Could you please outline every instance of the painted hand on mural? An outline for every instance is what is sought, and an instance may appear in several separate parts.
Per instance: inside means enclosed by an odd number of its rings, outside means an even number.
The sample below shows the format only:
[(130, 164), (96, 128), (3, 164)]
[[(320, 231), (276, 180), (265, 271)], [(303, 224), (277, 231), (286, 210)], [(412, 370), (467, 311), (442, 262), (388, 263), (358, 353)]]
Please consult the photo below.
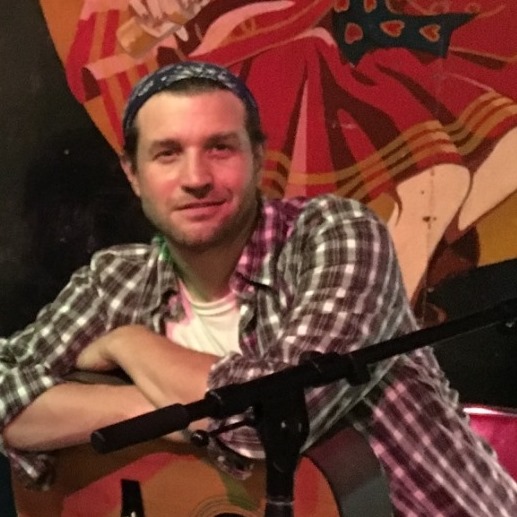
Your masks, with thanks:
[(148, 25), (156, 27), (171, 20), (180, 25), (185, 23), (187, 20), (192, 18), (199, 13), (203, 6), (210, 2), (210, 0), (129, 0), (129, 5), (142, 22)]
[(136, 58), (149, 52), (162, 41), (169, 36), (174, 35), (183, 40), (188, 40), (189, 35), (184, 25), (196, 16), (211, 0), (129, 0), (129, 6), (133, 16), (117, 29), (117, 35), (118, 41), (127, 53)]
[(156, 53), (164, 49), (173, 49), (173, 55), (189, 56), (190, 58), (210, 52), (234, 39), (231, 32), (240, 27), (244, 33), (253, 31), (255, 17), (270, 12), (274, 12), (293, 7), (294, 2), (286, 0), (268, 0), (260, 2), (252, 2), (240, 0), (228, 0), (224, 2), (219, 0), (128, 0), (132, 17), (117, 29), (117, 39), (124, 50), (135, 59), (141, 58), (151, 53)]

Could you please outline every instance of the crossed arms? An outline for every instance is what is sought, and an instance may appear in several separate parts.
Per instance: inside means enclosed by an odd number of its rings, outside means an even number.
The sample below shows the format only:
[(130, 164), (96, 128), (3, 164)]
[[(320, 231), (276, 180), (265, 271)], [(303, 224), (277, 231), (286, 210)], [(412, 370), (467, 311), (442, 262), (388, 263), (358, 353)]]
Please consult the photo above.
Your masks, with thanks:
[[(79, 354), (76, 363), (77, 369), (101, 372), (108, 372), (117, 367), (121, 368), (133, 379), (134, 385), (84, 384), (69, 381), (58, 385), (42, 393), (5, 428), (3, 436), (7, 445), (13, 448), (30, 451), (54, 450), (87, 442), (91, 433), (97, 428), (145, 413), (172, 403), (186, 403), (202, 398), (206, 390), (208, 374), (217, 357), (184, 348), (140, 325), (127, 325), (116, 329), (94, 341)], [(140, 353), (145, 346), (145, 354)]]

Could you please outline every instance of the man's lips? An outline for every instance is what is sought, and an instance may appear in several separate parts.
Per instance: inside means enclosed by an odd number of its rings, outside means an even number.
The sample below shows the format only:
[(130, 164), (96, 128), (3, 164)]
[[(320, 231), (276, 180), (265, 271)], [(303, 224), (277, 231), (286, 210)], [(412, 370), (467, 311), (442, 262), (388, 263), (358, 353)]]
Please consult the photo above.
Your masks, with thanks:
[(220, 206), (224, 204), (224, 200), (214, 200), (210, 201), (206, 201), (192, 202), (178, 205), (176, 209), (180, 211), (195, 210), (205, 209)]

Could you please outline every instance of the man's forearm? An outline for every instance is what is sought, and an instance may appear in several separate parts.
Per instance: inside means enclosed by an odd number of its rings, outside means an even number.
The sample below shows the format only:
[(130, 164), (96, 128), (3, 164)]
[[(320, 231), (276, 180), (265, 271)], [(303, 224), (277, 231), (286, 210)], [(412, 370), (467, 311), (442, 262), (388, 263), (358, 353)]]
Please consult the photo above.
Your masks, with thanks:
[(82, 370), (102, 370), (110, 367), (119, 366), (126, 372), (144, 395), (158, 407), (176, 403), (188, 403), (204, 397), (207, 387), (207, 380), (211, 367), (219, 358), (209, 354), (199, 352), (182, 347), (140, 325), (129, 325), (115, 330), (93, 342), (79, 356), (77, 367)]
[(41, 451), (58, 449), (88, 442), (93, 431), (104, 426), (154, 410), (154, 406), (149, 402), (135, 386), (89, 385), (69, 382), (53, 387), (41, 395), (15, 418), (4, 430), (3, 436), (7, 446), (23, 450)]
[[(191, 350), (164, 340), (165, 346), (148, 346), (144, 357), (139, 361), (135, 360), (135, 354), (131, 353), (129, 349), (123, 349), (119, 355), (120, 360), (118, 364), (127, 372), (142, 392), (157, 406), (164, 406), (175, 403), (185, 404), (203, 398), (207, 388), (207, 379), (212, 364), (218, 359), (214, 356)], [(154, 340), (154, 336), (149, 335), (150, 340)]]

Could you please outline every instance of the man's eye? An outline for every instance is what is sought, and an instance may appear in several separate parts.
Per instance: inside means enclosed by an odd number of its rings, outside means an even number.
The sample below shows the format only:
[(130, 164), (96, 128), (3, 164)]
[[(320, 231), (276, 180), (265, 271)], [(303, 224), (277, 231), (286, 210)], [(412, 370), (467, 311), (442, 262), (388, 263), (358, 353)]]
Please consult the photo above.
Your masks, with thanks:
[(234, 148), (228, 144), (224, 143), (217, 143), (219, 144), (214, 144), (211, 148), (211, 150), (214, 154), (219, 155), (224, 155), (233, 152)]
[(165, 150), (161, 150), (156, 153), (155, 158), (160, 159), (165, 159), (174, 157), (178, 154), (178, 150), (168, 149), (163, 149)]

